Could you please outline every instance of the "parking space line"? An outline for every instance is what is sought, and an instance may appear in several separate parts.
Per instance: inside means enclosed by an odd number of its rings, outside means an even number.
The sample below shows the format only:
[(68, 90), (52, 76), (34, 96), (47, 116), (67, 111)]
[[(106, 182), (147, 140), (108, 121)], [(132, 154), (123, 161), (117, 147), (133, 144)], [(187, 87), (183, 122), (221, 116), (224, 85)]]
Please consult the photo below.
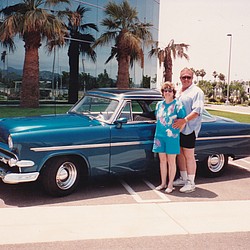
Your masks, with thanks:
[(143, 180), (147, 186), (148, 186), (159, 196), (165, 201), (171, 201), (166, 195), (159, 191), (155, 190), (155, 186), (153, 184), (146, 180)]
[(242, 161), (249, 164), (250, 162), (249, 160), (241, 159), (238, 160), (241, 161)]
[(125, 181), (121, 180), (120, 181), (123, 186), (134, 199), (136, 201), (139, 203), (143, 201), (142, 200), (140, 196), (125, 182)]
[(154, 190), (154, 185), (144, 180), (145, 183), (161, 198), (159, 199), (151, 199), (143, 200), (132, 188), (132, 187), (127, 184), (124, 180), (120, 180), (120, 181), (123, 186), (133, 198), (136, 202), (141, 203), (148, 203), (167, 202), (171, 201), (167, 196), (162, 193), (158, 191)]
[(229, 164), (233, 165), (248, 171), (250, 172), (250, 169), (247, 167), (241, 165), (233, 161), (229, 161)]

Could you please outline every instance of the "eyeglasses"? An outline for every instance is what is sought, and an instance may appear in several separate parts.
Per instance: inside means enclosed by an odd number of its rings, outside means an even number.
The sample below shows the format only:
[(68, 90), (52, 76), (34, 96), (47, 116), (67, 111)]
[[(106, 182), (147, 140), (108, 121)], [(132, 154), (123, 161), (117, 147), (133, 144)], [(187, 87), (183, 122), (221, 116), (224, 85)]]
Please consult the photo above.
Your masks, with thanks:
[(181, 79), (183, 80), (188, 79), (189, 80), (193, 77), (189, 76), (182, 76)]
[(166, 93), (167, 92), (172, 93), (173, 91), (173, 89), (169, 89), (171, 88), (167, 89), (164, 89), (161, 91)]

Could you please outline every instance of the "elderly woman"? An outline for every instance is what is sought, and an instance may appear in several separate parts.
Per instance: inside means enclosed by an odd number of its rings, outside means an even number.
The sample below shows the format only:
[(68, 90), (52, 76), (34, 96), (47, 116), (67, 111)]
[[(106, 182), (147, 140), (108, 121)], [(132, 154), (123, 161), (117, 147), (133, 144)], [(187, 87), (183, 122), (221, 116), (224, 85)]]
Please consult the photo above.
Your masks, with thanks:
[[(174, 120), (178, 118), (184, 118), (186, 114), (185, 108), (181, 102), (175, 99), (176, 90), (174, 86), (171, 82), (165, 82), (161, 87), (161, 92), (164, 100), (157, 103), (156, 110), (156, 119), (157, 119), (155, 135), (153, 148), (153, 152), (158, 153), (159, 155), (160, 162), (161, 184), (155, 188), (159, 190), (165, 189), (165, 193), (170, 193), (174, 190), (173, 183), (175, 177), (176, 171), (176, 155), (180, 153), (180, 129), (176, 129), (172, 127)], [(168, 177), (168, 185), (167, 182), (167, 175)]]

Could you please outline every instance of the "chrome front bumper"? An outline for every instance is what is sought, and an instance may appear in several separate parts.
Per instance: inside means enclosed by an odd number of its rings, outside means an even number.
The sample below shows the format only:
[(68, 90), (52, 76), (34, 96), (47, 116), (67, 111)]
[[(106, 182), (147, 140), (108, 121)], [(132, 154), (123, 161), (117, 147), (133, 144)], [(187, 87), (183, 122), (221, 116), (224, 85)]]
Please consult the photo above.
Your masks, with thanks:
[[(27, 160), (20, 160), (0, 155), (0, 162), (4, 163), (5, 166), (1, 167), (0, 168), (0, 177), (4, 183), (13, 184), (15, 184), (25, 182), (31, 182), (37, 180), (38, 176), (39, 176), (39, 172), (22, 173), (22, 168), (32, 167), (35, 165), (33, 161)], [(13, 173), (11, 169), (14, 167), (18, 167), (19, 169), (19, 173)]]
[(39, 172), (25, 173), (5, 173), (1, 171), (0, 173), (0, 177), (4, 183), (11, 184), (15, 184), (19, 183), (28, 182), (36, 181), (39, 175)]

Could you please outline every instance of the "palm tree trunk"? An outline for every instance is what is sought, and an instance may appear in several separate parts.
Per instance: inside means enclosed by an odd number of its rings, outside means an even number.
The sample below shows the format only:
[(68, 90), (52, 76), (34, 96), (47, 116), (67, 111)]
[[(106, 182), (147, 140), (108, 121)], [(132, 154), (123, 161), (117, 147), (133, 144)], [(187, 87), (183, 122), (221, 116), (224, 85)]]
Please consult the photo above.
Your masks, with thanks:
[(40, 46), (40, 35), (38, 34), (39, 35), (32, 33), (34, 34), (26, 34), (26, 36), (24, 36), (25, 48), (25, 55), (23, 71), (22, 86), (21, 84), (20, 106), (23, 107), (35, 108), (39, 107), (39, 58), (38, 49)]
[(167, 81), (172, 82), (172, 69), (173, 65), (171, 55), (171, 51), (166, 50), (166, 53), (164, 63), (164, 70), (165, 68), (164, 75), (164, 79), (165, 83)]
[(122, 55), (121, 55), (118, 61), (118, 71), (117, 84), (117, 88), (129, 88), (129, 71), (130, 57), (124, 54)]
[(69, 58), (70, 73), (69, 80), (69, 93), (68, 102), (71, 104), (73, 104), (77, 102), (78, 100), (79, 82), (79, 48), (78, 44), (74, 41), (71, 41), (69, 48), (68, 54)]
[(167, 67), (165, 71), (164, 78), (166, 83), (166, 81), (172, 82), (172, 69), (171, 69)]

